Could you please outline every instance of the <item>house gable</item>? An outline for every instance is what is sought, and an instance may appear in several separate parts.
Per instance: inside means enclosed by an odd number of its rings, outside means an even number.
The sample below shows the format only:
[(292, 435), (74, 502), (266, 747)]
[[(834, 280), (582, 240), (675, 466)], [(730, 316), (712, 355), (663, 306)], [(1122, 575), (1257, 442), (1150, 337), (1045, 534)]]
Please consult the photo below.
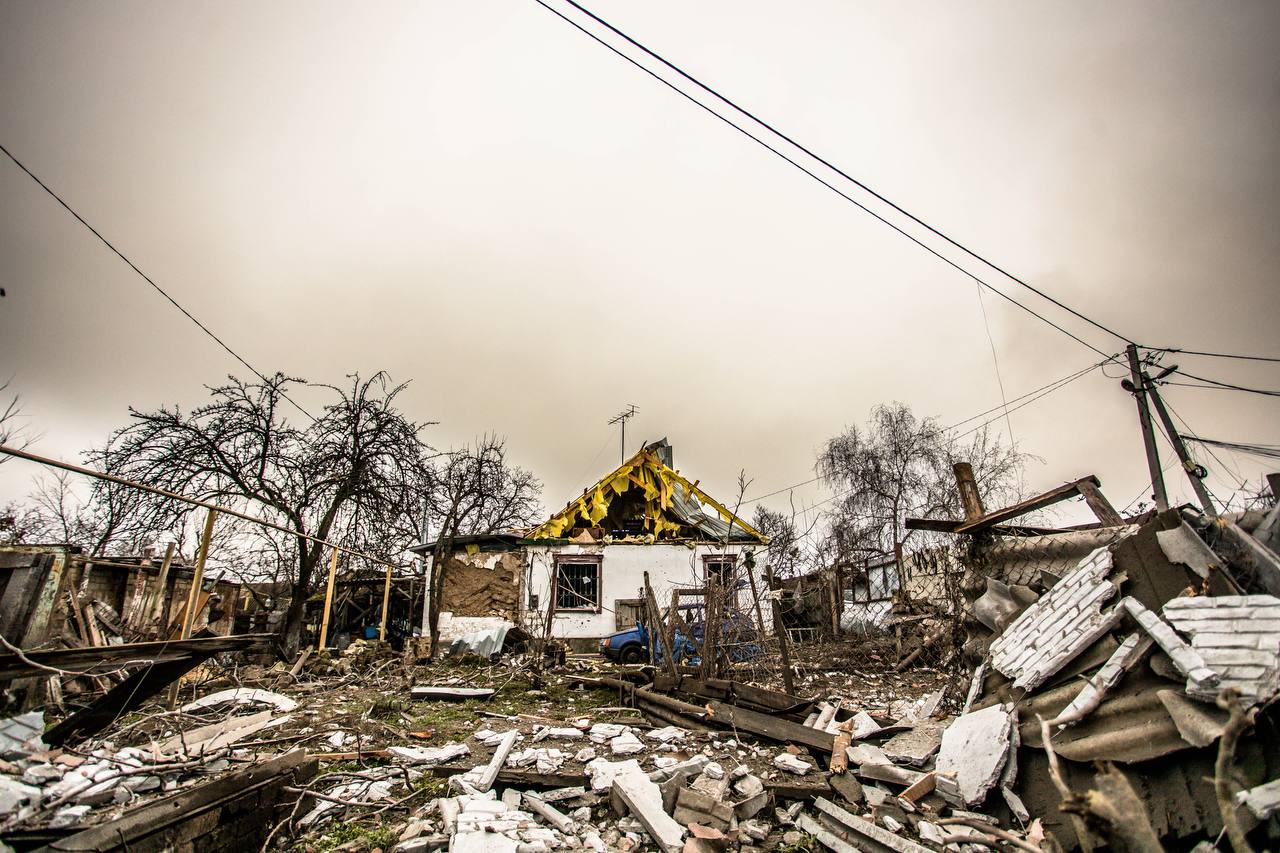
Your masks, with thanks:
[(750, 541), (766, 544), (768, 540), (752, 527), (662, 461), (651, 444), (604, 477), (577, 499), (528, 534), (528, 540), (562, 540), (573, 535), (575, 530), (594, 528), (616, 541), (714, 541), (727, 539), (736, 542)]

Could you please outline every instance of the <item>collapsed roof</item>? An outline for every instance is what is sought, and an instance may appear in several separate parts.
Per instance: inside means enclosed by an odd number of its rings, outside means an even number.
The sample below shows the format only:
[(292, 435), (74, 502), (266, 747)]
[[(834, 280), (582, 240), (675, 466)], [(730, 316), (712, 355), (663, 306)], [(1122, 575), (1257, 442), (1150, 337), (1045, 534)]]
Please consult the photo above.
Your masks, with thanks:
[(671, 448), (665, 439), (648, 445), (528, 534), (528, 540), (563, 539), (575, 528), (598, 528), (614, 538), (651, 537), (653, 541), (710, 540), (767, 544), (768, 539), (671, 467)]

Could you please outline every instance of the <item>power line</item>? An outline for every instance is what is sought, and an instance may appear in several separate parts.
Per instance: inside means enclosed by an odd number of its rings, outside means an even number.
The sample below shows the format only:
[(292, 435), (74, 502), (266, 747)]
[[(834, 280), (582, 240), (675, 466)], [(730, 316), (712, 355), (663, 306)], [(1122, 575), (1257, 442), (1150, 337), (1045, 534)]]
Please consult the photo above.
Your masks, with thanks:
[(1189, 350), (1177, 348), (1161, 348), (1155, 351), (1157, 351), (1175, 354), (1232, 359), (1280, 363), (1280, 358), (1274, 357), (1232, 354), (1202, 351)]
[[(1033, 397), (1018, 405), (1005, 409), (1005, 417), (1009, 413), (1031, 404), (1081, 378), (1101, 366), (1095, 365), (1063, 380)], [(955, 436), (955, 438), (963, 438), (1001, 419), (997, 416)]]
[[(779, 157), (869, 215), (965, 275), (977, 281), (984, 287), (1101, 356), (1106, 353), (983, 280), (910, 233), (869, 208), (770, 144), (675, 85), (550, 5), (544, 0), (534, 0), (540, 5), (606, 48), (691, 102)], [(762, 126), (768, 126), (757, 120)], [(779, 132), (778, 137), (785, 138)]]
[(702, 82), (654, 51), (595, 14), (574, 0), (564, 0), (570, 5), (701, 89), (855, 185), (891, 208), (968, 255), (1053, 304), (1105, 332), (1127, 343), (1135, 342), (1072, 308), (1013, 274), (929, 224), (810, 149), (713, 88)]
[[(86, 220), (4, 146), (0, 143), (0, 149), (16, 165), (32, 179), (67, 211), (154, 289), (228, 353), (265, 383), (269, 383), (266, 377), (226, 343), (145, 273)], [(314, 423), (318, 419), (281, 390), (280, 394), (301, 412), (310, 417)]]
[[(1219, 389), (1232, 390), (1257, 394), (1267, 396), (1280, 396), (1280, 391), (1264, 389), (1259, 389), (1241, 386), (1195, 375), (1179, 369), (1181, 375), (1202, 382)], [(1208, 387), (1205, 385), (1196, 385), (1188, 383), (1169, 383), (1189, 387)]]
[(1280, 458), (1280, 446), (1233, 442), (1201, 438), (1190, 434), (1184, 434), (1182, 438), (1202, 444), (1266, 458)]
[(1019, 402), (1040, 392), (1066, 382), (1076, 379), (1117, 359), (1119, 355), (1112, 355), (1105, 360), (1091, 365), (1055, 380), (1002, 404), (943, 428), (945, 432), (955, 429), (967, 423), (995, 412), (1004, 410), (1011, 404)]
[(981, 287), (977, 287), (977, 293), (986, 332), (990, 345), (996, 377), (1001, 395), (1005, 418), (1011, 444), (1015, 442), (1008, 410), (1008, 403), (993, 337), (990, 330), (989, 320), (985, 309), (985, 305), (982, 295)]
[[(948, 432), (960, 426), (997, 411), (1014, 411), (1054, 391), (1118, 358), (1118, 355), (1113, 355), (1104, 361), (1096, 363), (1067, 375), (995, 407), (943, 428), (942, 431)], [(821, 480), (821, 475), (743, 501), (741, 505), (751, 504)], [(962, 437), (1000, 419), (1003, 414), (956, 437)], [(832, 497), (811, 506), (818, 506), (836, 498)], [(1024, 400), (1028, 401), (1018, 406), (1009, 406)], [(1026, 399), (1038, 394), (1034, 399)]]
[(822, 479), (821, 475), (801, 482), (743, 501), (740, 505), (744, 505), (755, 503), (767, 498), (790, 491), (796, 488), (816, 482)]

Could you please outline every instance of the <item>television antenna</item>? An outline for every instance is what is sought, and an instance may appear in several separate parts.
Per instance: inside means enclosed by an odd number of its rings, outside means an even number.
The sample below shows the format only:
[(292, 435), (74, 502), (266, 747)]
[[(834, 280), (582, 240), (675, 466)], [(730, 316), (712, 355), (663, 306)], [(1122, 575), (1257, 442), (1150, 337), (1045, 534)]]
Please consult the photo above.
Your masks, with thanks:
[(628, 404), (626, 408), (608, 421), (609, 425), (619, 424), (621, 429), (620, 448), (620, 462), (625, 462), (625, 429), (626, 421), (637, 414), (638, 408), (633, 404)]

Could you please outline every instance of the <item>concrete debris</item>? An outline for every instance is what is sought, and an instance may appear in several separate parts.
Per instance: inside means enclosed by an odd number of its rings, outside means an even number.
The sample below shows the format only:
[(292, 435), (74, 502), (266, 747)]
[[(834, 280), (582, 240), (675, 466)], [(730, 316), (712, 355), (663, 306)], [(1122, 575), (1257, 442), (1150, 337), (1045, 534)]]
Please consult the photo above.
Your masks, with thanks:
[(1016, 722), (1016, 713), (1001, 704), (960, 716), (944, 732), (936, 764), (938, 793), (952, 805), (967, 808), (981, 804), (998, 781), (1011, 752), (1011, 735)]
[(609, 740), (611, 752), (616, 755), (627, 755), (634, 754), (645, 751), (646, 748), (643, 742), (633, 733), (629, 730)]
[(464, 743), (451, 743), (438, 747), (430, 747), (426, 748), (394, 746), (386, 748), (389, 754), (411, 765), (434, 765), (446, 763), (450, 761), (470, 754), (472, 749)]
[[(1178, 636), (1171, 627), (1134, 598), (1125, 596), (1121, 603), (1123, 607), (1169, 657), (1175, 666), (1188, 680), (1188, 691), (1195, 695), (1216, 695), (1221, 680), (1219, 674), (1208, 667), (1201, 655)], [(1164, 606), (1167, 611), (1173, 601), (1197, 599), (1175, 599)]]
[(234, 688), (213, 693), (182, 706), (181, 710), (185, 713), (189, 713), (230, 703), (239, 704), (268, 704), (283, 712), (290, 712), (295, 710), (299, 704), (294, 700), (281, 694), (266, 690), (251, 688)]
[(1196, 682), (1188, 676), (1187, 693), (1200, 698), (1213, 699), (1221, 689), (1233, 688), (1251, 703), (1266, 702), (1280, 693), (1280, 599), (1269, 595), (1248, 595), (1244, 596), (1188, 597), (1175, 598), (1165, 603), (1163, 613), (1175, 629), (1191, 638), (1191, 648), (1220, 679), (1215, 683)]
[(784, 752), (775, 757), (772, 762), (774, 766), (797, 775), (804, 775), (812, 769), (814, 765), (802, 760), (788, 752)]
[(1187, 523), (1184, 519), (1176, 528), (1156, 531), (1156, 538), (1159, 546), (1170, 563), (1185, 565), (1202, 578), (1208, 578), (1211, 571), (1220, 570), (1223, 566), (1222, 561), (1204, 542)]
[(635, 765), (617, 774), (614, 779), (614, 789), (624, 804), (642, 825), (656, 844), (667, 853), (673, 853), (682, 847), (686, 831), (663, 808), (662, 795), (657, 786)]
[(991, 664), (1003, 674), (1011, 678), (1015, 687), (1025, 689), (1037, 687), (1110, 629), (1119, 615), (1114, 612), (1103, 614), (1101, 607), (1116, 594), (1116, 585), (1109, 578), (1113, 565), (1110, 549), (1103, 547), (1092, 552), (1036, 602), (1019, 615), (990, 646)]
[(890, 763), (911, 765), (917, 767), (926, 765), (939, 748), (945, 724), (925, 720), (917, 723), (910, 731), (900, 733), (885, 741), (881, 749)]
[(1098, 707), (1107, 694), (1119, 681), (1121, 677), (1143, 659), (1156, 642), (1149, 636), (1136, 633), (1126, 638), (1097, 673), (1087, 679), (1085, 687), (1049, 724), (1063, 726), (1082, 719)]
[(880, 730), (881, 726), (868, 714), (864, 711), (858, 711), (849, 721), (849, 729), (852, 740), (861, 740), (871, 736)]
[(646, 737), (664, 744), (671, 743), (683, 740), (688, 731), (674, 726), (668, 726), (666, 727), (652, 730), (646, 733)]

